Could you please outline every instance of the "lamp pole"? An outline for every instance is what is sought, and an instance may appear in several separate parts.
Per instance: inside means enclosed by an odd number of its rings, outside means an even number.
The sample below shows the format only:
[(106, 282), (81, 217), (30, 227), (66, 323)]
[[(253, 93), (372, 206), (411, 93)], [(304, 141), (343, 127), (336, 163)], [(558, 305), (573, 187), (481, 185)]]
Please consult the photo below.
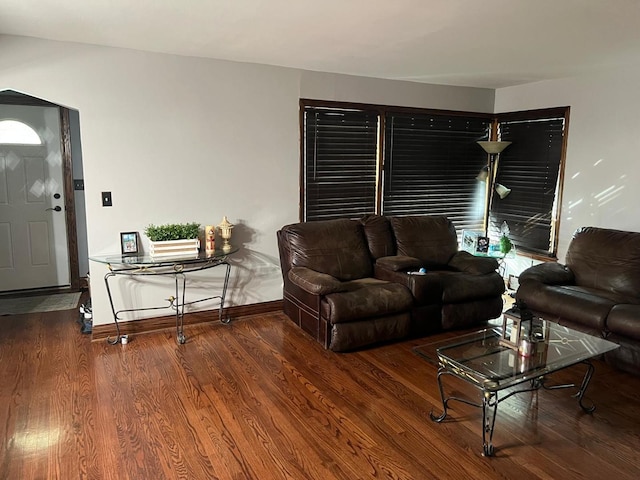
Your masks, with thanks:
[(485, 202), (485, 214), (484, 219), (485, 233), (485, 237), (488, 237), (489, 221), (489, 217), (495, 183), (496, 167), (497, 158), (502, 151), (511, 144), (511, 142), (505, 141), (478, 141), (477, 143), (483, 148), (488, 155), (487, 166), (487, 180)]

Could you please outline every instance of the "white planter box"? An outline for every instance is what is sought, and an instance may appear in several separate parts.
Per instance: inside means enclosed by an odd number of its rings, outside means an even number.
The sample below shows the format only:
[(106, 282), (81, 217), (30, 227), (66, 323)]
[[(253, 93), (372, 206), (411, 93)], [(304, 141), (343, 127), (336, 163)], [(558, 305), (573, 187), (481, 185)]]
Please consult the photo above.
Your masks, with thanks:
[(199, 239), (185, 239), (183, 240), (159, 241), (150, 241), (150, 255), (154, 257), (173, 256), (178, 256), (197, 255), (199, 251), (200, 243)]

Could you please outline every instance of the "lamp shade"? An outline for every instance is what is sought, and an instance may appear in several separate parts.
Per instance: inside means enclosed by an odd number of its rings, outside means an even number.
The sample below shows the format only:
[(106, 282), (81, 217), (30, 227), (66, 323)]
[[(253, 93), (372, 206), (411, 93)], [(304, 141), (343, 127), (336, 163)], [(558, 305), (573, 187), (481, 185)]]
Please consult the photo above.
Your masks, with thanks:
[(501, 153), (504, 149), (512, 143), (508, 141), (478, 141), (477, 143), (489, 154), (497, 154)]
[(507, 197), (511, 191), (512, 190), (508, 188), (501, 184), (497, 183), (495, 186), (495, 190), (501, 199), (503, 199)]

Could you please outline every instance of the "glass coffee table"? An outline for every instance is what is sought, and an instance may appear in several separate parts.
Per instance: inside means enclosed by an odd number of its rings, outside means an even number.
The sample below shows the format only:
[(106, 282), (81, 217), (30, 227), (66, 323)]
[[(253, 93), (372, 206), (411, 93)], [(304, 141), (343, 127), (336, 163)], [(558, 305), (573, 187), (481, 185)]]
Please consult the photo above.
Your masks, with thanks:
[[(482, 429), (483, 453), (486, 457), (495, 454), (492, 441), (498, 404), (515, 394), (541, 389), (577, 388), (575, 395), (581, 408), (589, 414), (596, 408), (593, 404), (586, 405), (582, 402), (595, 368), (589, 360), (620, 346), (612, 342), (543, 320), (546, 333), (544, 343), (533, 356), (522, 357), (517, 350), (501, 344), (502, 325), (415, 347), (415, 352), (438, 366), (437, 380), (444, 410), (440, 416), (430, 414), (431, 420), (440, 423), (447, 417), (449, 402), (454, 400), (482, 408)], [(464, 398), (445, 395), (442, 382), (443, 375), (449, 375), (464, 380), (480, 390), (482, 395), (482, 403), (477, 403)], [(548, 385), (547, 375), (577, 364), (585, 364), (586, 372), (580, 384)]]

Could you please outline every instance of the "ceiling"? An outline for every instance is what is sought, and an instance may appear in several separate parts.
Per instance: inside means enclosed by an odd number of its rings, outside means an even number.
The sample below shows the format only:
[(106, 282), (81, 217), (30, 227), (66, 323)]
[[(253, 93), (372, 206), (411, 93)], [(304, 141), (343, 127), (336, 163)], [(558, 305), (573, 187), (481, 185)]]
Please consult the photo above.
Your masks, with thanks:
[(640, 0), (143, 0), (1, 0), (0, 33), (184, 55), (266, 64), (311, 70), (440, 84), (496, 88), (570, 76), (640, 62)]

